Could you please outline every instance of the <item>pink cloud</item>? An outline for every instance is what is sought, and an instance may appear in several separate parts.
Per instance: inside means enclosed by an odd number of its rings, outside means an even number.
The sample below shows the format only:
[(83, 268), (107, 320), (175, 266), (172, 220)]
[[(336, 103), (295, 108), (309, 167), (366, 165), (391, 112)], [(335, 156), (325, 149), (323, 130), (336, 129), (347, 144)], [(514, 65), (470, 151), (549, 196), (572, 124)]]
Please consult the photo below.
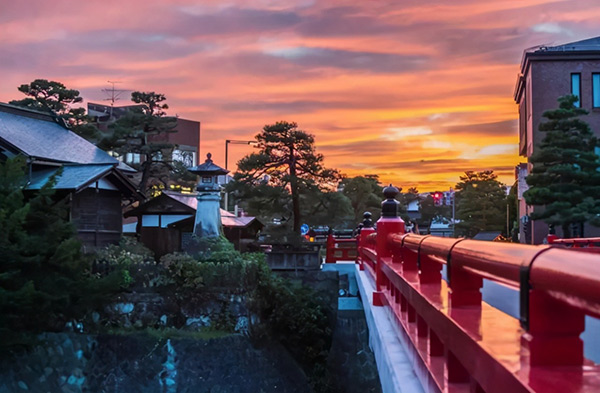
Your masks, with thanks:
[[(121, 80), (123, 89), (160, 91), (168, 96), (172, 114), (202, 122), (202, 152), (212, 151), (217, 162), (223, 154), (225, 139), (250, 139), (263, 125), (284, 119), (298, 122), (302, 128), (315, 134), (319, 150), (326, 155), (326, 163), (351, 175), (379, 173), (383, 181), (408, 185), (420, 185), (423, 190), (447, 187), (456, 182), (462, 170), (496, 168), (506, 183), (513, 183), (510, 168), (521, 160), (507, 146), (518, 143), (514, 123), (518, 113), (511, 96), (523, 49), (541, 43), (573, 41), (594, 35), (600, 7), (595, 0), (566, 1), (540, 0), (509, 1), (443, 0), (393, 2), (380, 0), (361, 2), (342, 0), (323, 2), (309, 0), (283, 1), (270, 0), (190, 1), (139, 0), (116, 3), (104, 1), (68, 2), (39, 0), (3, 5), (0, 14), (2, 84), (0, 88), (0, 102), (21, 98), (15, 87), (37, 78), (54, 79), (81, 90), (86, 100), (100, 101), (107, 80)], [(432, 134), (385, 140), (390, 129), (430, 129)], [(231, 162), (250, 152), (246, 148), (231, 151)], [(487, 153), (469, 155), (462, 151)], [(504, 146), (494, 150), (485, 146)]]

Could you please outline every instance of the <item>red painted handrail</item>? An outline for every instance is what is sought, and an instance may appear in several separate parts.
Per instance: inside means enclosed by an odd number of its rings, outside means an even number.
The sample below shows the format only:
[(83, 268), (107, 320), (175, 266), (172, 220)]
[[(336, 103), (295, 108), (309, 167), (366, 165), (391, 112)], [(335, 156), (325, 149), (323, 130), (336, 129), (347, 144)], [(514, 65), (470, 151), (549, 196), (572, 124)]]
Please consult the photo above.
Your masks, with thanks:
[(570, 238), (565, 239), (559, 238), (551, 238), (549, 237), (549, 243), (553, 244), (574, 245), (594, 245), (600, 243), (600, 237), (586, 238)]
[(581, 253), (574, 256), (571, 250), (553, 248), (538, 257), (533, 264), (530, 274), (531, 289), (544, 291), (553, 297), (581, 310), (587, 314), (600, 318), (600, 257), (594, 254)]
[(326, 247), (326, 254), (325, 263), (335, 263), (341, 261), (355, 261), (357, 257), (357, 238), (347, 239), (341, 239), (335, 238), (333, 234), (329, 234), (327, 238)]
[[(377, 233), (371, 228), (363, 229), (358, 237), (358, 264), (367, 271), (375, 283), (376, 291), (373, 295), (373, 304), (384, 306), (397, 321), (398, 331), (410, 345), (409, 351), (420, 375), (426, 375), (424, 385), (427, 391), (461, 391), (466, 385), (468, 391), (492, 393), (515, 392), (600, 392), (600, 368), (583, 358), (583, 344), (579, 336), (584, 329), (584, 315), (600, 317), (600, 258), (597, 254), (576, 252), (562, 248), (469, 240), (405, 234), (402, 220), (396, 217), (384, 217), (377, 222)], [(481, 293), (484, 278), (521, 290), (521, 321), (516, 320), (482, 302)], [(441, 279), (441, 269), (446, 264), (448, 283)]]
[(377, 255), (375, 250), (376, 246), (376, 234), (374, 228), (362, 228), (358, 236), (358, 256), (356, 261), (359, 266), (360, 270), (365, 270), (365, 266), (373, 278), (375, 274), (377, 262)]
[(583, 251), (595, 253), (600, 253), (600, 237), (588, 238), (579, 238), (561, 239), (556, 237), (556, 235), (549, 235), (547, 238), (548, 243), (554, 245), (564, 246), (564, 247), (579, 251)]

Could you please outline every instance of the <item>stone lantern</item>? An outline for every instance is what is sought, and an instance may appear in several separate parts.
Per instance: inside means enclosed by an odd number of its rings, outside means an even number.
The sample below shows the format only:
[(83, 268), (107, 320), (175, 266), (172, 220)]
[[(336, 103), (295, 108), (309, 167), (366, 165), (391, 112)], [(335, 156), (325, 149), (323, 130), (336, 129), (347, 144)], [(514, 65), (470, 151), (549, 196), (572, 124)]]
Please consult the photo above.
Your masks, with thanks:
[(188, 171), (199, 176), (200, 178), (197, 188), (197, 205), (194, 229), (193, 233), (200, 237), (218, 237), (222, 233), (220, 209), (220, 198), (221, 188), (217, 181), (218, 176), (222, 175), (226, 175), (229, 171), (214, 164), (211, 158), (212, 154), (208, 152), (206, 161), (202, 164), (194, 167), (188, 168)]

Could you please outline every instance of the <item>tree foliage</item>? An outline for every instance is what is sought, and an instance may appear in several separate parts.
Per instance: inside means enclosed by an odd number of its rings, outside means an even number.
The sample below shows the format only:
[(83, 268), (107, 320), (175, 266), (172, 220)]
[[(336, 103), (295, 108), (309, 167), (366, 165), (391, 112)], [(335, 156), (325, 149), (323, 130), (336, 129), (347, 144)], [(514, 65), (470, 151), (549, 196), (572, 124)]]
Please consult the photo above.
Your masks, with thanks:
[(86, 114), (84, 108), (72, 108), (71, 105), (81, 103), (83, 99), (78, 90), (68, 89), (64, 84), (54, 81), (49, 81), (45, 79), (36, 79), (30, 83), (19, 86), (18, 90), (27, 96), (27, 98), (10, 101), (9, 104), (23, 107), (43, 112), (51, 113), (63, 118), (70, 129), (82, 137), (91, 141), (97, 141), (100, 137), (100, 133), (91, 120)]
[(55, 178), (29, 199), (22, 190), (27, 182), (24, 157), (17, 157), (0, 164), (0, 335), (4, 338), (13, 338), (21, 332), (61, 329), (67, 319), (78, 317), (86, 311), (87, 307), (120, 288), (121, 281), (118, 274), (102, 279), (96, 279), (89, 274), (89, 263), (81, 253), (81, 245), (75, 237), (73, 228), (67, 220), (68, 214), (63, 203), (55, 201), (53, 186)]
[(332, 340), (332, 325), (331, 315), (327, 310), (327, 302), (318, 292), (306, 286), (295, 284), (288, 280), (273, 274), (264, 263), (257, 272), (256, 285), (251, 295), (249, 307), (258, 318), (266, 327), (266, 333), (283, 344), (304, 369), (309, 379), (314, 391), (329, 391), (328, 386), (331, 382), (325, 373), (328, 353)]
[(67, 89), (65, 85), (59, 82), (42, 79), (37, 79), (28, 84), (22, 84), (17, 89), (28, 97), (24, 99), (11, 101), (10, 104), (25, 107), (44, 112), (49, 112), (64, 115), (70, 112), (70, 104), (79, 103), (83, 100), (78, 90), (71, 89)]
[(419, 199), (419, 192), (417, 188), (418, 187), (409, 187), (406, 193), (402, 194), (403, 198), (403, 200), (407, 205), (412, 202)]
[(363, 213), (367, 211), (372, 213), (372, 218), (375, 222), (379, 218), (381, 210), (381, 203), (383, 199), (383, 188), (380, 184), (377, 176), (358, 176), (351, 178), (346, 178), (342, 180), (343, 193), (350, 201), (353, 210), (354, 218), (354, 226), (363, 221)]
[(288, 191), (283, 187), (272, 185), (265, 181), (253, 184), (249, 182), (232, 181), (227, 185), (227, 189), (231, 194), (237, 204), (250, 214), (257, 217), (262, 222), (266, 224), (275, 222), (282, 223), (285, 227), (291, 217), (291, 197)]
[(548, 120), (540, 124), (539, 130), (546, 135), (528, 161), (533, 164), (532, 173), (525, 179), (530, 187), (524, 194), (527, 204), (544, 206), (531, 214), (533, 220), (542, 219), (549, 224), (562, 226), (564, 236), (569, 238), (571, 225), (589, 222), (594, 225), (600, 225), (600, 173), (597, 169), (600, 165), (599, 157), (594, 152), (599, 143), (588, 124), (579, 117), (588, 113), (585, 109), (574, 107), (577, 97), (570, 95), (558, 99), (559, 109), (547, 111), (542, 115)]
[(131, 100), (140, 106), (133, 108), (109, 127), (110, 133), (98, 144), (102, 149), (113, 151), (119, 155), (123, 156), (129, 153), (138, 154), (143, 158), (141, 163), (132, 165), (142, 172), (139, 188), (141, 192), (145, 193), (152, 188), (165, 188), (171, 175), (172, 165), (172, 153), (175, 146), (167, 141), (166, 134), (176, 132), (176, 118), (167, 116), (165, 111), (168, 107), (165, 95), (153, 92), (132, 92)]
[(456, 227), (457, 229), (457, 234), (471, 237), (482, 231), (501, 231), (505, 228), (506, 216), (506, 194), (504, 185), (497, 180), (497, 175), (492, 170), (480, 171), (482, 172), (467, 171), (464, 176), (460, 176), (460, 181), (456, 186), (456, 218), (460, 220)]
[(351, 202), (345, 194), (336, 191), (322, 190), (315, 188), (308, 193), (301, 195), (301, 204), (304, 208), (303, 215), (305, 223), (310, 226), (328, 226), (332, 228), (347, 229), (357, 226), (354, 217), (354, 212), (351, 206)]
[[(275, 200), (283, 200), (288, 193), (291, 201), (292, 230), (297, 233), (304, 218), (301, 206), (301, 196), (317, 189), (322, 190), (331, 189), (340, 176), (336, 170), (326, 169), (323, 165), (323, 156), (315, 152), (314, 136), (304, 131), (298, 129), (297, 123), (281, 121), (274, 124), (264, 126), (263, 130), (255, 137), (259, 151), (242, 158), (238, 163), (238, 171), (234, 177), (235, 183), (232, 187), (237, 189), (238, 196), (246, 196), (239, 191), (247, 191), (247, 186), (258, 186), (268, 183), (268, 187), (274, 188), (269, 195), (278, 194)], [(283, 208), (276, 205), (275, 209)], [(242, 184), (241, 188), (235, 184)]]
[(420, 202), (419, 213), (420, 211), (421, 216), (418, 222), (421, 227), (429, 227), (434, 219), (435, 220), (443, 221), (446, 219), (451, 218), (452, 212), (452, 207), (447, 205), (436, 205), (434, 198), (430, 195), (426, 195), (428, 196)]

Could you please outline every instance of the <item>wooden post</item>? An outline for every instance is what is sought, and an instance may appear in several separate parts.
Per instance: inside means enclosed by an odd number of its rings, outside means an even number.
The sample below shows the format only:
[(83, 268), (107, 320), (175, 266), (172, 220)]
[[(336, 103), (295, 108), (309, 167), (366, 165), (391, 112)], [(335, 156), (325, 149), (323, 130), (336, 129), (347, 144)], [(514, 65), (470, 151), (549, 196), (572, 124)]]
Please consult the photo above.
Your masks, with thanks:
[(388, 243), (388, 235), (392, 233), (405, 233), (405, 226), (404, 222), (398, 215), (399, 202), (394, 198), (399, 194), (399, 190), (391, 184), (383, 190), (384, 195), (387, 199), (382, 202), (381, 218), (377, 222), (377, 235), (376, 248), (377, 254), (376, 277), (376, 292), (373, 293), (373, 304), (376, 306), (383, 306), (385, 302), (382, 288), (385, 278), (382, 271), (382, 265), (386, 259), (390, 259), (393, 256), (392, 249)]

